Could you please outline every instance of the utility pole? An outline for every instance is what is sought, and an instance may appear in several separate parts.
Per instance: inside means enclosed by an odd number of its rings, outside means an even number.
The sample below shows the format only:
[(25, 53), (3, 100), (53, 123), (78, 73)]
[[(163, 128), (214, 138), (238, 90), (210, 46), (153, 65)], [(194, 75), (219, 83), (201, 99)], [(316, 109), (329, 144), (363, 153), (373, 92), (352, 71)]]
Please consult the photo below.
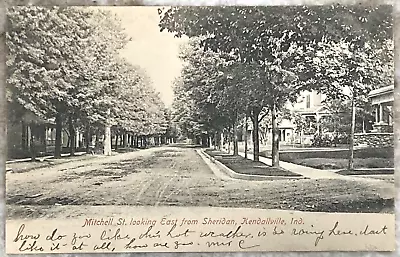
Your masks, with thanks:
[(355, 100), (355, 95), (354, 88), (353, 88), (351, 104), (351, 113), (352, 111), (351, 126), (349, 148), (349, 158), (348, 169), (350, 170), (354, 170), (354, 143), (355, 125), (356, 118), (355, 115), (356, 111)]
[(248, 152), (247, 154), (248, 150), (248, 137), (247, 133), (248, 129), (247, 118), (247, 113), (244, 120), (244, 128), (245, 126), (244, 133), (244, 147), (245, 157), (247, 160), (248, 156)]
[(279, 131), (277, 121), (277, 107), (275, 102), (273, 103), (272, 114), (272, 129), (273, 127), (272, 136), (272, 166), (275, 167), (279, 167), (279, 134), (278, 136)]

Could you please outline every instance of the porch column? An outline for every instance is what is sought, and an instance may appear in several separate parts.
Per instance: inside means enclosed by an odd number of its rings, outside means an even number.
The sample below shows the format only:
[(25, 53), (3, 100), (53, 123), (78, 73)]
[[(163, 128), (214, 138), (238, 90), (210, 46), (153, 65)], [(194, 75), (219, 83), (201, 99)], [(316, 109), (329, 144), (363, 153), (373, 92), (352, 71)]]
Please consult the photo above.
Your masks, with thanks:
[(362, 122), (362, 133), (366, 133), (365, 123), (365, 119), (363, 117)]
[(315, 117), (316, 121), (316, 124), (317, 134), (320, 134), (320, 122), (319, 124), (320, 120), (320, 117), (317, 113)]
[(379, 104), (379, 108), (380, 118), (379, 122), (383, 122), (383, 118), (384, 114), (383, 109), (383, 105), (381, 104)]
[(80, 140), (81, 140), (79, 131), (76, 129), (75, 132), (75, 141), (74, 143), (76, 149), (77, 147), (78, 149), (79, 145)]
[(375, 123), (379, 123), (379, 106), (378, 105), (374, 108), (376, 109), (375, 116)]
[(28, 145), (27, 135), (27, 131), (28, 129), (25, 123), (25, 122), (22, 121), (21, 124), (22, 131), (21, 138), (21, 143), (22, 149), (26, 149)]
[(31, 125), (30, 123), (27, 127), (27, 132), (26, 136), (27, 140), (27, 145), (29, 149), (31, 147), (31, 143), (32, 131)]

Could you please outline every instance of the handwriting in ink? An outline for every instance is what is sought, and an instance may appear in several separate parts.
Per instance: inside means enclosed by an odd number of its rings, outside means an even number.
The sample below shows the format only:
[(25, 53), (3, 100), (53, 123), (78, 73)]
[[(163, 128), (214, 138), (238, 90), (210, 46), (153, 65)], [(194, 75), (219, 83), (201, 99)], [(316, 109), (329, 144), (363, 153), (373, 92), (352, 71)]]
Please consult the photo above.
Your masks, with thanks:
[(40, 251), (40, 252), (44, 251), (43, 247), (37, 245), (37, 241), (36, 240), (31, 243), (27, 243), (27, 240), (24, 240), (19, 248), (19, 251), (23, 252), (28, 251), (32, 252), (36, 252)]
[(276, 235), (280, 235), (284, 234), (284, 231), (281, 229), (278, 230), (276, 225), (273, 230), (273, 233), (271, 234)]
[(379, 230), (375, 230), (369, 229), (369, 225), (367, 225), (364, 230), (360, 231), (360, 235), (378, 235), (382, 234), (386, 235), (387, 233), (387, 229), (388, 229), (386, 225), (385, 225)]
[(78, 246), (73, 245), (72, 250), (79, 250), (79, 251), (83, 250), (84, 245), (85, 246), (89, 246), (87, 245), (82, 242), (80, 242), (82, 243)]
[(25, 228), (25, 224), (22, 224), (19, 228), (16, 236), (14, 240), (12, 241), (17, 242), (20, 240), (27, 240), (31, 239), (34, 240), (38, 240), (40, 238), (40, 234), (32, 235), (26, 234), (28, 235), (24, 235), (23, 232)]
[(216, 247), (231, 246), (232, 242), (232, 240), (230, 241), (224, 242), (214, 241), (210, 241), (206, 242), (206, 244), (209, 248), (212, 247)]
[(62, 235), (58, 234), (57, 236), (57, 229), (54, 229), (52, 233), (51, 234), (51, 235), (46, 236), (46, 240), (55, 241), (62, 240), (65, 236), (66, 238), (66, 235)]
[(153, 226), (149, 226), (146, 232), (141, 234), (140, 233), (139, 239), (148, 238), (158, 238), (162, 237), (160, 235), (160, 231), (158, 231), (154, 234), (151, 233), (151, 232), (153, 228)]
[[(118, 228), (114, 233), (110, 233), (113, 235), (109, 236), (108, 235), (106, 230), (103, 230), (101, 235), (100, 238), (102, 240), (117, 240), (130, 239), (129, 235), (126, 235), (122, 236), (120, 232), (120, 228)], [(108, 231), (111, 232), (112, 232), (110, 228)]]
[(200, 237), (221, 237), (229, 239), (238, 238), (248, 238), (252, 236), (252, 234), (251, 233), (245, 234), (240, 231), (241, 230), (241, 226), (239, 226), (235, 229), (237, 230), (231, 230), (227, 233), (220, 233), (212, 231), (208, 232), (200, 232)]
[(124, 246), (125, 249), (136, 249), (147, 248), (148, 246), (147, 244), (137, 245), (134, 244), (134, 243), (136, 240), (136, 238), (132, 238), (129, 243)]
[(167, 234), (170, 238), (177, 238), (182, 236), (184, 237), (188, 237), (190, 233), (196, 232), (194, 231), (192, 231), (188, 229), (186, 229), (186, 231), (182, 233), (178, 233), (174, 234), (173, 233), (176, 227), (176, 224), (174, 224), (171, 228)]
[(53, 251), (60, 250), (60, 243), (54, 243), (53, 241), (51, 248), (50, 246), (50, 251)]
[(75, 245), (78, 238), (79, 239), (83, 239), (87, 238), (87, 239), (91, 238), (91, 234), (83, 235), (77, 235), (75, 232), (72, 237), (71, 244), (71, 245)]
[(340, 222), (336, 222), (333, 228), (329, 230), (329, 234), (327, 235), (331, 236), (335, 236), (348, 235), (353, 235), (353, 232), (350, 230), (346, 231), (342, 231), (338, 229), (339, 223)]
[(240, 240), (238, 243), (239, 248), (242, 249), (249, 249), (258, 247), (261, 245), (253, 245), (245, 246), (245, 240)]
[(104, 250), (113, 251), (116, 249), (111, 247), (112, 242), (104, 242), (99, 246), (100, 245), (95, 245), (93, 248), (94, 251), (100, 250)]
[(193, 245), (193, 242), (184, 243), (178, 242), (180, 241), (176, 241), (174, 242), (175, 246), (174, 249), (178, 249), (180, 245), (181, 246), (188, 246)]
[(160, 247), (162, 247), (169, 248), (169, 247), (167, 242), (163, 243), (154, 243), (153, 245), (155, 248)]

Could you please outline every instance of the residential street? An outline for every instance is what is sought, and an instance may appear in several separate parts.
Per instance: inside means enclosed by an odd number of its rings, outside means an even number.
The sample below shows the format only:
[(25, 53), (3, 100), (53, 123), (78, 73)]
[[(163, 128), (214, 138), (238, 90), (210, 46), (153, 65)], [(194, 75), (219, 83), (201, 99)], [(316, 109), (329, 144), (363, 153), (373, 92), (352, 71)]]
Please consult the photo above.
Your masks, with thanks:
[[(198, 154), (193, 146), (178, 145), (160, 147), (93, 159), (66, 163), (48, 168), (38, 169), (23, 173), (8, 173), (6, 178), (7, 184), (7, 219), (20, 218), (58, 218), (85, 215), (85, 208), (89, 206), (114, 206), (118, 209), (130, 206), (202, 206), (273, 209), (338, 212), (385, 212), (393, 213), (393, 198), (385, 200), (393, 184), (379, 180), (364, 180), (312, 179), (264, 181), (252, 181), (225, 179), (216, 176)], [(64, 208), (68, 204), (68, 211), (59, 211)]]

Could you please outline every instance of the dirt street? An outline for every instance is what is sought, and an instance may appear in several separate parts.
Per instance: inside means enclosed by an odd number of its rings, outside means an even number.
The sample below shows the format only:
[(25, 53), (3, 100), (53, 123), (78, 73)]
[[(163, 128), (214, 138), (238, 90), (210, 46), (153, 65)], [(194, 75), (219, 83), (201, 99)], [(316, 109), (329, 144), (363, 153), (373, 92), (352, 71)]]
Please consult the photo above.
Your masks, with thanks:
[(346, 212), (378, 212), (393, 213), (394, 200), (381, 198), (379, 191), (392, 184), (377, 179), (376, 183), (357, 181), (303, 179), (299, 180), (258, 181), (224, 180), (215, 176), (192, 146), (166, 146), (143, 150), (92, 160), (83, 160), (57, 165), (50, 168), (35, 169), (25, 173), (7, 173), (6, 178), (7, 218), (59, 218), (66, 217), (67, 213), (60, 210), (70, 205), (69, 216), (83, 216), (85, 208), (89, 206), (114, 206), (111, 208), (123, 208), (127, 206), (201, 206), (274, 209), (311, 211)]

